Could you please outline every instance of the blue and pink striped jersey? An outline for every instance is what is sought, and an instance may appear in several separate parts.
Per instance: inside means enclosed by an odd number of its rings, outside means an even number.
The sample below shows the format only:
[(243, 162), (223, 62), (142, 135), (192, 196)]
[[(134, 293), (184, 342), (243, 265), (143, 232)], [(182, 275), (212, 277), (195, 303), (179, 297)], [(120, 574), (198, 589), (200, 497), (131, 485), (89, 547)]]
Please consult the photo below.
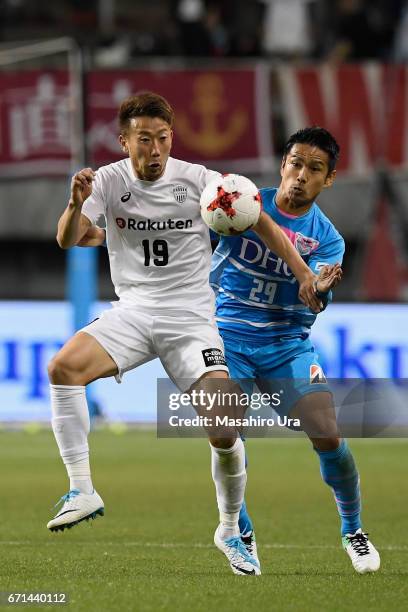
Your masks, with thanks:
[[(216, 314), (218, 326), (222, 329), (236, 330), (243, 336), (250, 337), (258, 342), (277, 335), (308, 334), (316, 316), (311, 310), (302, 304), (298, 297), (299, 285), (287, 264), (269, 250), (255, 232), (248, 231), (238, 236), (221, 238), (212, 258), (210, 281), (217, 294), (216, 301)], [(309, 267), (317, 274), (323, 265), (342, 262), (344, 251), (344, 240), (315, 202), (306, 214), (299, 216), (293, 216), (280, 211), (276, 204), (277, 188), (266, 188), (261, 190), (264, 211), (271, 216), (287, 235)]]

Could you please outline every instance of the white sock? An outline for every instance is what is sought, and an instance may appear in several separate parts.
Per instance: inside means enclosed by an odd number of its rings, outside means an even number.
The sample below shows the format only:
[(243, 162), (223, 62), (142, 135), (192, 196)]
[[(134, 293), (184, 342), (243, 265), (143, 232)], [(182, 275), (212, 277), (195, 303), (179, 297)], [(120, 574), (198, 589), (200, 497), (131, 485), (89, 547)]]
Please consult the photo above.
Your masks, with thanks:
[(220, 514), (220, 537), (224, 539), (233, 536), (239, 535), (239, 529), (238, 525), (239, 513), (243, 502), (247, 477), (245, 466), (245, 452), (244, 445), (241, 439), (238, 437), (234, 444), (231, 448), (225, 449), (216, 448), (211, 445), (212, 465), (212, 476), (215, 483), (217, 502)]
[(55, 385), (51, 384), (50, 389), (52, 416), (52, 427), (59, 449), (62, 458), (70, 478), (70, 488), (76, 488), (85, 493), (90, 494), (93, 490), (89, 464), (89, 450), (87, 438), (90, 430), (90, 422), (85, 390), (84, 386)]
[(90, 466), (89, 461), (89, 454), (83, 459), (74, 463), (66, 464), (66, 468), (70, 479), (70, 490), (77, 489), (82, 493), (89, 494), (93, 494), (93, 486), (91, 478)]

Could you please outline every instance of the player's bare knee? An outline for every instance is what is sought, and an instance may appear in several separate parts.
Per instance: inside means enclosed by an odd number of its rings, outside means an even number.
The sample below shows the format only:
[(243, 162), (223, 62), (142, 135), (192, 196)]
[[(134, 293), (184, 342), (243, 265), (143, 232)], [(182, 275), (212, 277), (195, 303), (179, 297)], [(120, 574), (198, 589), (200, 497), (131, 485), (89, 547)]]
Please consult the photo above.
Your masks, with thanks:
[(226, 449), (231, 448), (234, 444), (237, 438), (237, 437), (232, 434), (231, 437), (225, 438), (221, 438), (209, 436), (209, 440), (211, 444), (214, 448)]
[(329, 437), (311, 438), (312, 443), (315, 448), (321, 451), (329, 451), (336, 450), (340, 444), (341, 440), (338, 436)]
[(323, 424), (318, 423), (313, 425), (308, 424), (307, 428), (302, 425), (303, 429), (310, 439), (315, 439), (319, 440), (330, 441), (329, 443), (333, 443), (335, 449), (338, 444), (334, 442), (340, 438), (340, 434), (336, 424), (329, 426), (327, 424)]
[(57, 353), (51, 360), (48, 365), (48, 374), (51, 384), (70, 385), (81, 385), (85, 384), (80, 373), (71, 361)]

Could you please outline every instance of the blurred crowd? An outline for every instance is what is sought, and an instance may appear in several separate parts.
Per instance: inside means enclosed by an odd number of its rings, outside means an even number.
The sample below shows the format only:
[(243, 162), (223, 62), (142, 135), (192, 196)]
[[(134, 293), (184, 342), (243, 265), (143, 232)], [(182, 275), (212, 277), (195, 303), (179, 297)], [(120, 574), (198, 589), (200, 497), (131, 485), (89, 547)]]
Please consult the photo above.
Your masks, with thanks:
[(114, 67), (141, 57), (152, 56), (217, 57), (258, 57), (336, 61), (357, 61), (369, 59), (408, 61), (408, 0), (86, 0), (55, 0), (51, 3), (40, 0), (0, 0), (0, 43), (65, 35), (74, 36), (93, 56), (97, 65)]

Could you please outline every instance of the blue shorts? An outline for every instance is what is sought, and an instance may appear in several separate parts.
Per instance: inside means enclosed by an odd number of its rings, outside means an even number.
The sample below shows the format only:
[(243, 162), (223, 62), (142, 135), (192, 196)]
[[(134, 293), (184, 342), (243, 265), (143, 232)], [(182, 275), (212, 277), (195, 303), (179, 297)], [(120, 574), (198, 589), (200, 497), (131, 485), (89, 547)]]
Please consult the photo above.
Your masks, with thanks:
[(267, 344), (245, 340), (236, 332), (220, 328), (220, 333), (224, 341), (225, 355), (231, 378), (236, 379), (245, 393), (252, 395), (254, 381), (261, 393), (280, 393), (281, 401), (280, 406), (274, 406), (274, 410), (282, 416), (287, 416), (295, 404), (302, 396), (312, 393), (325, 391), (331, 392), (318, 360), (318, 356), (308, 336), (303, 335), (291, 336), (281, 336), (269, 340)]

